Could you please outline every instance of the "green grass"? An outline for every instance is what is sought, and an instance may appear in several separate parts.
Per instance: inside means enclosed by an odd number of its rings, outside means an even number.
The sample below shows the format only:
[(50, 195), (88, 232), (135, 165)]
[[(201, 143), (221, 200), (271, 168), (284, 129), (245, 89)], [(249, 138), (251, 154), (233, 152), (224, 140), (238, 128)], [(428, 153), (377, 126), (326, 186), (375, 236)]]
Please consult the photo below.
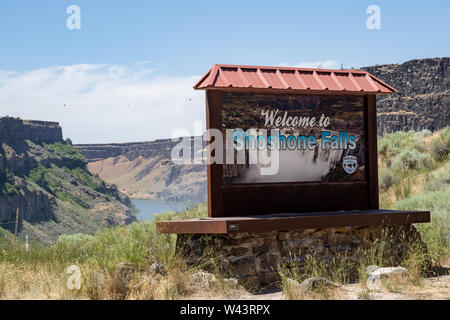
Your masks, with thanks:
[(85, 158), (82, 153), (68, 143), (56, 142), (57, 143), (49, 144), (44, 144), (45, 147), (54, 153), (60, 158), (70, 159), (79, 162), (86, 164), (87, 164), (87, 160)]
[(67, 172), (69, 174), (75, 178), (79, 181), (81, 181), (87, 186), (95, 190), (99, 190), (99, 189), (102, 184), (100, 180), (94, 176), (90, 174), (85, 170), (82, 168), (78, 167), (73, 169), (64, 168)]
[(38, 167), (31, 170), (26, 178), (26, 180), (30, 181), (43, 188), (48, 189), (53, 192), (58, 189), (58, 181), (54, 178), (63, 178), (63, 176), (54, 171), (54, 168), (47, 168), (41, 165), (38, 166)]
[(27, 178), (28, 182), (33, 183), (51, 193), (59, 200), (63, 202), (68, 202), (86, 209), (90, 207), (80, 196), (71, 192), (71, 190), (64, 187), (69, 178), (74, 178), (84, 183), (96, 191), (98, 189), (98, 185), (93, 183), (94, 178), (90, 178), (88, 173), (81, 168), (70, 169), (66, 168), (60, 168), (54, 165), (50, 169), (41, 165), (36, 168), (31, 170)]
[(15, 194), (19, 192), (19, 189), (17, 185), (9, 183), (10, 182), (6, 182), (5, 185), (5, 191), (9, 194)]

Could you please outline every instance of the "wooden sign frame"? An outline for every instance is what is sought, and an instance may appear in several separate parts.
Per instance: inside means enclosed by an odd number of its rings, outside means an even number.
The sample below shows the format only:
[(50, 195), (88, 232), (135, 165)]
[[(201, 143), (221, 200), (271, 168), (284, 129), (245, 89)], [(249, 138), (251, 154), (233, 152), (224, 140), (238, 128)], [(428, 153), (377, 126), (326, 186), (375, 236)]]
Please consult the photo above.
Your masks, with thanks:
[[(378, 190), (377, 145), (376, 114), (376, 95), (364, 95), (364, 102), (363, 119), (367, 146), (365, 150), (367, 181), (341, 182), (302, 182), (243, 184), (227, 185), (223, 183), (223, 164), (207, 164), (208, 185), (208, 217), (227, 217), (247, 215), (263, 215), (277, 213), (289, 213), (316, 212), (347, 210), (360, 210), (379, 209)], [(211, 89), (206, 91), (206, 103), (207, 129), (222, 129), (222, 93), (230, 90)], [(231, 90), (235, 92), (274, 93), (266, 89), (262, 91), (258, 90), (243, 91)], [(334, 96), (349, 96), (347, 93)], [(279, 89), (275, 94), (280, 95)]]

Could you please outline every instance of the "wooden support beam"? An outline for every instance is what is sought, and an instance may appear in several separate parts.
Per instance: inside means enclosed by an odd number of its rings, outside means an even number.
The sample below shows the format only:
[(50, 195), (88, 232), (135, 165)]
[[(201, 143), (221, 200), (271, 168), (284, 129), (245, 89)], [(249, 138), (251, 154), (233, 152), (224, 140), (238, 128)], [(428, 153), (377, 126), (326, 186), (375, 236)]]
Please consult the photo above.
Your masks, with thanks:
[(168, 222), (157, 222), (157, 232), (161, 234), (195, 234), (199, 233), (212, 234), (245, 233), (249, 232), (254, 233), (261, 232), (284, 231), (292, 231), (301, 229), (314, 228), (351, 227), (363, 226), (398, 225), (430, 222), (430, 212), (426, 211), (407, 211), (385, 210), (358, 210), (354, 211), (316, 212), (306, 213), (276, 214), (260, 216), (227, 217), (172, 221)]

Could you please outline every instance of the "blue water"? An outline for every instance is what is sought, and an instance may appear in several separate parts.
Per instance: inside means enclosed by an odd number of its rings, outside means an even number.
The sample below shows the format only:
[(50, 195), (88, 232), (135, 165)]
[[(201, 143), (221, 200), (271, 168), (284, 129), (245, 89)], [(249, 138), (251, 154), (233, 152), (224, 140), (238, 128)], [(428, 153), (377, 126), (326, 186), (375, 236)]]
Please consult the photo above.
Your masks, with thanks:
[(188, 203), (169, 201), (159, 200), (150, 200), (136, 199), (132, 199), (133, 203), (140, 212), (137, 216), (137, 220), (152, 220), (154, 215), (158, 213), (170, 211), (182, 211), (186, 209), (189, 205)]

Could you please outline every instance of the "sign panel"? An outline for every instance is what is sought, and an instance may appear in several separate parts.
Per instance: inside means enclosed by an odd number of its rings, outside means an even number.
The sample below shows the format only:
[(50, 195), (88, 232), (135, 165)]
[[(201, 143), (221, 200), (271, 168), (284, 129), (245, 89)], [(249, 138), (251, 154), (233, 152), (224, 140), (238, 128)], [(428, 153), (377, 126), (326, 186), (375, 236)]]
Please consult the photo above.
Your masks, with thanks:
[[(222, 129), (224, 138), (233, 129), (232, 141), (235, 155), (233, 162), (223, 165), (223, 184), (285, 183), (292, 182), (325, 182), (366, 181), (365, 154), (364, 101), (362, 96), (308, 95), (289, 95), (231, 92), (222, 92)], [(266, 152), (267, 157), (273, 161), (278, 161), (277, 170), (264, 174), (261, 169), (268, 165), (255, 156), (255, 151)]]

